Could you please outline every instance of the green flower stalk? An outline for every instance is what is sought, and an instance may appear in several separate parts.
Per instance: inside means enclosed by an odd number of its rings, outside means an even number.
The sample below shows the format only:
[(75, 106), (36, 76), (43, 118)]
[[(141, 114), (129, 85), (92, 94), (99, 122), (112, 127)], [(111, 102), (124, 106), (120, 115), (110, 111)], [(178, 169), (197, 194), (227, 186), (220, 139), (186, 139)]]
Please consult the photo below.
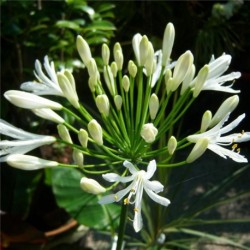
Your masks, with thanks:
[[(205, 155), (207, 148), (223, 158), (228, 157), (237, 162), (248, 162), (235, 144), (250, 140), (249, 132), (236, 133), (228, 134), (244, 119), (245, 113), (230, 123), (226, 124), (230, 114), (235, 110), (239, 102), (239, 95), (234, 95), (226, 99), (214, 114), (206, 108), (200, 126), (193, 125), (193, 130), (190, 135), (186, 136), (186, 131), (177, 134), (178, 125), (185, 116), (192, 105), (199, 100), (199, 96), (207, 91), (224, 92), (230, 94), (238, 94), (240, 90), (234, 90), (231, 82), (240, 77), (240, 72), (224, 73), (228, 70), (231, 60), (231, 55), (224, 54), (217, 58), (212, 57), (210, 61), (200, 69), (196, 69), (192, 52), (188, 50), (177, 58), (172, 58), (171, 53), (174, 48), (175, 30), (173, 24), (169, 23), (166, 27), (163, 38), (162, 50), (155, 51), (153, 44), (147, 36), (136, 33), (132, 39), (132, 46), (134, 53), (134, 57), (125, 62), (121, 44), (117, 42), (111, 50), (106, 43), (101, 48), (102, 65), (97, 64), (85, 39), (79, 35), (76, 39), (76, 47), (80, 57), (85, 65), (89, 77), (83, 81), (88, 86), (95, 105), (90, 108), (82, 103), (77, 89), (77, 85), (72, 72), (67, 69), (63, 71), (56, 71), (54, 64), (45, 55), (43, 69), (40, 61), (36, 60), (35, 65), (35, 81), (25, 82), (20, 86), (23, 91), (9, 90), (3, 96), (15, 106), (33, 111), (39, 117), (56, 123), (58, 130), (58, 136), (36, 135), (14, 127), (5, 121), (0, 120), (0, 133), (15, 140), (4, 140), (0, 142), (0, 151), (1, 161), (6, 161), (11, 166), (27, 170), (58, 166), (78, 168), (84, 176), (80, 184), (83, 190), (98, 195), (112, 190), (113, 194), (107, 194), (98, 201), (102, 204), (122, 201), (121, 226), (119, 230), (118, 248), (122, 245), (124, 230), (126, 223), (126, 215), (131, 203), (135, 205), (133, 210), (134, 214), (133, 225), (136, 232), (142, 230), (142, 210), (143, 189), (153, 201), (167, 207), (170, 203), (168, 199), (158, 194), (163, 191), (164, 185), (158, 181), (149, 181), (152, 177), (157, 178), (157, 168), (172, 168), (186, 165)], [(74, 163), (66, 165), (34, 158), (25, 154), (36, 148), (53, 142), (58, 142), (72, 148), (72, 156)], [(103, 174), (105, 181), (114, 182), (109, 188), (102, 187), (107, 183), (99, 184), (92, 176)], [(177, 153), (183, 149), (186, 159), (179, 159)], [(69, 103), (66, 108), (60, 103), (63, 98)], [(59, 102), (53, 101), (53, 96), (59, 96)], [(72, 119), (64, 119), (63, 112)], [(116, 190), (120, 185), (126, 186), (122, 189)], [(48, 99), (39, 95), (47, 95)], [(68, 120), (76, 121), (70, 124)], [(95, 158), (94, 165), (91, 158)]]

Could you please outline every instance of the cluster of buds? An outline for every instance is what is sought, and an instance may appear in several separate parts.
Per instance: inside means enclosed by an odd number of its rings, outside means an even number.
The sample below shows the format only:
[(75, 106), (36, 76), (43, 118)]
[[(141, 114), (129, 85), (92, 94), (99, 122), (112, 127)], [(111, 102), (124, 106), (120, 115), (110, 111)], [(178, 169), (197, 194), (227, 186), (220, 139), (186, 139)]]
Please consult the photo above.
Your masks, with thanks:
[[(150, 197), (161, 204), (167, 206), (170, 202), (159, 197), (155, 194), (163, 189), (161, 184), (147, 186), (145, 183), (151, 178), (156, 169), (156, 162), (151, 158), (159, 158), (164, 160), (157, 165), (161, 167), (173, 167), (187, 164), (196, 160), (208, 149), (225, 158), (229, 157), (238, 162), (248, 162), (238, 151), (224, 148), (229, 145), (250, 140), (249, 132), (225, 135), (238, 125), (246, 115), (243, 114), (227, 125), (222, 127), (239, 103), (238, 90), (234, 90), (231, 85), (224, 84), (239, 78), (241, 73), (234, 72), (224, 75), (229, 67), (231, 60), (231, 55), (224, 54), (216, 59), (214, 57), (196, 73), (192, 51), (186, 51), (175, 60), (171, 57), (175, 36), (174, 24), (168, 23), (164, 32), (162, 50), (156, 51), (146, 35), (136, 34), (131, 41), (136, 59), (125, 63), (121, 44), (116, 42), (112, 52), (106, 43), (102, 45), (102, 65), (98, 66), (85, 39), (79, 35), (76, 41), (76, 46), (80, 56), (87, 69), (89, 77), (87, 82), (98, 112), (94, 114), (79, 101), (74, 76), (70, 70), (56, 71), (53, 62), (49, 62), (48, 56), (44, 57), (44, 64), (45, 74), (40, 62), (36, 59), (35, 66), (35, 76), (37, 81), (23, 83), (21, 87), (22, 91), (14, 90), (7, 91), (4, 95), (7, 100), (18, 107), (29, 109), (38, 116), (56, 123), (59, 137), (35, 135), (14, 127), (3, 120), (0, 121), (0, 133), (17, 140), (13, 141), (5, 140), (0, 142), (1, 161), (7, 161), (11, 166), (26, 169), (34, 169), (59, 166), (64, 164), (37, 158), (25, 154), (35, 148), (58, 141), (72, 147), (74, 164), (69, 166), (79, 167), (85, 175), (106, 173), (125, 162), (125, 167), (129, 169), (133, 177), (143, 181), (143, 187), (138, 190), (139, 182), (127, 177), (132, 182), (131, 191), (126, 189), (121, 197), (129, 193), (129, 197), (124, 200), (128, 201), (132, 195), (141, 196), (136, 192), (141, 192), (144, 188)], [(216, 91), (236, 94), (224, 101), (214, 115), (209, 109), (203, 114), (200, 130), (194, 131), (194, 134), (180, 138), (180, 134), (173, 134), (174, 128), (186, 113), (188, 109), (203, 91)], [(95, 194), (107, 191), (95, 181), (84, 177), (81, 182), (82, 189)], [(172, 158), (177, 151), (188, 148), (192, 142), (196, 144), (184, 160), (172, 163)], [(118, 167), (116, 173), (104, 175), (105, 179), (112, 182), (118, 181), (123, 182), (127, 169), (121, 174)], [(60, 103), (41, 97), (54, 95), (65, 99), (72, 105), (72, 109), (66, 108)], [(71, 124), (61, 115), (63, 112), (77, 121), (77, 125)], [(142, 225), (140, 217), (136, 216), (135, 230), (139, 231)], [(119, 200), (117, 195), (107, 198), (103, 203), (108, 203)], [(88, 162), (89, 156), (100, 160), (94, 165)], [(147, 166), (150, 160), (148, 171), (138, 170), (138, 166)], [(140, 214), (139, 199), (135, 211)], [(72, 141), (72, 133), (77, 135)], [(129, 165), (134, 163), (136, 167)]]

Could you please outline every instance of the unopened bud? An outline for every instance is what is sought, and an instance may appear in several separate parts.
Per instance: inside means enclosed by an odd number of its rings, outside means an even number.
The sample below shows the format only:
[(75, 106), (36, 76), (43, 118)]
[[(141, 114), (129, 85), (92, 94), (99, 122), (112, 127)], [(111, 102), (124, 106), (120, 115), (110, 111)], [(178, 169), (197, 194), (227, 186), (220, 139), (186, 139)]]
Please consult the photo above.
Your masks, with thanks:
[(168, 142), (168, 151), (170, 155), (173, 155), (174, 151), (175, 152), (177, 145), (177, 141), (175, 137), (173, 136), (171, 136)]
[(89, 76), (95, 76), (99, 73), (98, 70), (96, 62), (94, 58), (91, 58), (88, 63), (87, 66)]
[(103, 145), (103, 137), (102, 128), (98, 122), (94, 119), (92, 120), (88, 123), (88, 130), (93, 140), (99, 145)]
[(86, 130), (82, 129), (80, 129), (78, 135), (78, 137), (79, 141), (83, 148), (87, 148), (88, 140), (88, 132)]
[(105, 44), (103, 44), (102, 47), (102, 57), (104, 64), (104, 65), (108, 65), (109, 64), (110, 52), (109, 47)]
[(82, 60), (87, 67), (88, 61), (92, 58), (90, 49), (88, 43), (79, 35), (78, 34), (76, 44), (78, 52)]
[(98, 95), (95, 100), (96, 102), (97, 107), (100, 113), (105, 115), (106, 116), (110, 115), (109, 114), (110, 106), (109, 100), (106, 94), (101, 94), (103, 95)]
[(237, 94), (226, 99), (221, 105), (213, 117), (209, 126), (209, 127), (213, 127), (214, 126), (218, 123), (229, 113), (233, 112), (233, 111), (238, 105), (239, 101), (239, 97)]
[(154, 120), (156, 116), (159, 109), (159, 100), (156, 94), (152, 94), (149, 101), (149, 110), (151, 119)]
[(142, 126), (142, 129), (140, 134), (144, 140), (148, 143), (150, 143), (154, 142), (158, 133), (158, 131), (153, 124), (154, 123), (147, 123)]
[(89, 87), (91, 91), (91, 92), (95, 92), (95, 90), (97, 83), (98, 80), (96, 76), (90, 76), (88, 82)]
[(140, 56), (140, 60), (141, 66), (144, 66), (146, 62), (148, 54), (149, 44), (149, 43), (148, 39), (146, 35), (144, 35), (141, 39), (139, 46)]
[(103, 73), (105, 82), (112, 96), (116, 95), (115, 94), (115, 88), (114, 77), (111, 70), (110, 66), (105, 66), (104, 69)]
[(69, 131), (65, 125), (61, 124), (60, 123), (57, 127), (58, 131), (58, 133), (61, 139), (71, 144), (72, 144), (72, 140), (70, 135), (69, 132)]
[(117, 65), (118, 70), (122, 70), (123, 64), (124, 59), (121, 46), (120, 47), (120, 43), (116, 42), (118, 43), (115, 43), (114, 48), (114, 58)]
[(202, 68), (201, 68), (195, 80), (193, 93), (193, 97), (196, 98), (200, 93), (204, 85), (208, 75), (209, 71), (209, 67), (210, 66), (206, 65)]
[(118, 70), (117, 63), (116, 62), (112, 62), (110, 67), (111, 69), (112, 75), (113, 73), (114, 78), (116, 78)]
[(188, 162), (186, 163), (190, 163), (194, 161), (200, 157), (201, 157), (201, 156), (206, 150), (208, 146), (209, 142), (208, 138), (202, 138), (198, 140), (193, 148), (186, 161)]
[(122, 79), (122, 85), (125, 92), (128, 92), (130, 87), (130, 81), (127, 75), (124, 75)]
[(156, 64), (154, 57), (154, 50), (153, 46), (151, 42), (148, 42), (148, 55), (145, 63), (145, 67), (147, 76), (149, 76), (153, 74)]
[[(58, 82), (62, 91), (64, 95), (67, 99), (74, 107), (78, 109), (80, 106), (78, 101), (79, 101), (77, 93), (75, 87), (75, 85), (71, 83), (72, 79), (73, 76), (68, 76), (70, 77), (70, 81), (67, 77), (67, 76), (62, 73), (59, 73), (57, 74)], [(69, 75), (69, 72), (65, 73), (68, 75)]]
[(122, 98), (120, 95), (116, 95), (114, 98), (114, 102), (117, 110), (120, 111), (122, 106), (122, 101), (123, 103)]
[(162, 66), (164, 66), (165, 67), (168, 63), (172, 50), (175, 36), (175, 31), (174, 27), (172, 23), (168, 23), (165, 29), (163, 38), (162, 53), (163, 53), (162, 58)]
[(78, 149), (74, 149), (73, 152), (72, 156), (73, 158), (74, 163), (79, 166), (83, 166), (84, 162), (84, 157), (83, 153), (79, 150)]
[(93, 194), (98, 194), (102, 193), (106, 191), (107, 190), (96, 181), (96, 180), (84, 177), (83, 177), (80, 182), (80, 185), (82, 189), (86, 192)]
[(128, 69), (130, 76), (132, 76), (134, 79), (137, 73), (137, 67), (135, 63), (134, 63), (131, 59), (128, 64)]
[(43, 108), (41, 109), (36, 109), (32, 110), (33, 113), (38, 116), (44, 119), (46, 119), (54, 122), (60, 124), (60, 123), (64, 123), (65, 120), (52, 110), (51, 109)]
[(174, 68), (173, 77), (173, 83), (171, 91), (175, 91), (179, 86), (184, 79), (186, 75), (189, 71), (190, 70), (193, 63), (193, 56), (191, 52), (189, 51), (187, 51), (179, 57)]
[(212, 115), (211, 111), (207, 110), (208, 111), (204, 112), (202, 119), (200, 131), (201, 133), (205, 132), (210, 125), (212, 117)]

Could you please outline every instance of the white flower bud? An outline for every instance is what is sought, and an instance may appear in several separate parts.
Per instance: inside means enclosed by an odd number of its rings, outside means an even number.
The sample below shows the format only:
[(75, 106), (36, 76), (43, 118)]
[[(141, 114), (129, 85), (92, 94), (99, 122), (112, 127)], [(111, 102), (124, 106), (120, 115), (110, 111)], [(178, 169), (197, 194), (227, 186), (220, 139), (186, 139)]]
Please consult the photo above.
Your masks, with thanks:
[(104, 64), (104, 65), (108, 65), (109, 64), (110, 52), (109, 47), (105, 44), (103, 44), (102, 47), (102, 57)]
[(139, 48), (140, 42), (142, 38), (141, 34), (138, 33), (134, 35), (132, 40), (132, 44), (136, 59), (139, 66), (142, 66), (140, 60), (140, 50)]
[(114, 78), (116, 78), (118, 70), (117, 63), (116, 62), (112, 62), (110, 67), (111, 69), (112, 75), (113, 73)]
[(139, 46), (140, 56), (140, 60), (141, 66), (144, 66), (146, 62), (148, 54), (149, 48), (149, 43), (148, 39), (146, 35), (144, 35), (141, 39)]
[(171, 136), (168, 142), (168, 151), (170, 155), (173, 155), (174, 151), (175, 152), (177, 145), (177, 141), (175, 137), (173, 136)]
[(120, 95), (116, 95), (114, 98), (114, 102), (117, 110), (120, 111), (122, 106), (122, 101), (123, 103), (122, 97)]
[(186, 163), (190, 163), (194, 161), (200, 157), (206, 150), (208, 146), (209, 141), (208, 138), (204, 137), (204, 138), (199, 139), (193, 148), (186, 161), (188, 162)]
[(77, 37), (76, 44), (78, 52), (82, 60), (86, 66), (89, 62), (89, 61), (92, 57), (90, 49), (88, 44), (79, 34)]
[(125, 92), (128, 92), (130, 87), (130, 81), (127, 75), (124, 75), (122, 79), (122, 85)]
[(159, 109), (159, 100), (156, 94), (152, 94), (149, 101), (149, 111), (151, 119), (154, 120), (156, 116)]
[(51, 109), (43, 108), (41, 109), (33, 109), (32, 112), (36, 115), (44, 119), (46, 119), (54, 122), (60, 124), (60, 123), (64, 123), (65, 120), (52, 110)]
[(86, 66), (87, 66), (89, 76), (97, 76), (99, 74), (95, 59), (91, 58)]
[(233, 112), (234, 109), (238, 106), (239, 102), (239, 97), (237, 94), (226, 99), (221, 105), (213, 117), (209, 125), (209, 127), (213, 127), (214, 126), (218, 123), (229, 113)]
[(173, 74), (173, 83), (171, 91), (175, 91), (179, 86), (184, 79), (186, 75), (191, 69), (191, 67), (193, 63), (193, 56), (191, 52), (189, 51), (187, 51), (179, 57), (176, 63)]
[(62, 105), (58, 103), (36, 95), (22, 91), (16, 90), (10, 90), (6, 92), (5, 91), (4, 96), (5, 98), (14, 105), (21, 108), (28, 109), (32, 109), (49, 108), (55, 110), (61, 110), (63, 106)]
[(61, 139), (71, 144), (72, 144), (71, 136), (70, 135), (68, 130), (66, 126), (62, 124), (60, 124), (57, 126), (58, 132), (58, 133)]
[(191, 84), (195, 74), (195, 67), (194, 63), (191, 67), (191, 68), (186, 75), (183, 81), (181, 89), (181, 95), (190, 87), (192, 87)]
[(120, 43), (116, 42), (118, 43), (115, 43), (113, 52), (114, 54), (114, 58), (117, 65), (118, 70), (122, 70), (123, 64), (124, 59), (121, 46), (120, 47)]
[(95, 92), (95, 88), (97, 84), (97, 82), (98, 80), (96, 76), (90, 76), (88, 80), (88, 84), (91, 91), (91, 92)]
[(74, 77), (70, 70), (66, 69), (65, 69), (63, 73), (67, 78), (68, 80), (71, 84), (73, 89), (76, 91), (76, 86)]
[(99, 145), (103, 145), (103, 137), (102, 128), (98, 122), (94, 119), (92, 120), (88, 123), (88, 130), (93, 140)]
[(145, 66), (147, 76), (149, 76), (153, 74), (156, 64), (154, 57), (154, 50), (153, 46), (151, 42), (148, 42), (148, 54), (146, 59)]
[(212, 115), (211, 111), (207, 110), (208, 111), (204, 112), (202, 119), (200, 131), (202, 133), (206, 131), (210, 124), (211, 123)]
[(110, 106), (109, 100), (106, 94), (101, 94), (103, 95), (98, 95), (95, 100), (96, 102), (97, 107), (100, 113), (105, 115), (106, 116), (110, 115), (109, 114)]
[(128, 64), (128, 69), (130, 76), (132, 76), (134, 79), (137, 73), (137, 67), (135, 63), (134, 63), (131, 59)]
[(83, 148), (87, 148), (88, 140), (88, 132), (86, 130), (82, 129), (80, 129), (78, 133), (78, 137), (79, 141)]
[(84, 177), (83, 177), (80, 182), (80, 185), (82, 189), (86, 192), (93, 194), (98, 194), (102, 193), (106, 191), (107, 190), (96, 181), (96, 180)]
[(147, 123), (142, 126), (142, 129), (140, 134), (144, 140), (148, 143), (151, 143), (155, 141), (156, 136), (158, 133), (158, 131), (153, 124), (154, 123)]
[(34, 170), (41, 169), (49, 167), (54, 167), (58, 166), (58, 162), (46, 160), (33, 156), (28, 155), (16, 154), (12, 154), (7, 157), (6, 162), (12, 167), (17, 168), (23, 170)]
[[(74, 107), (78, 109), (80, 106), (78, 101), (79, 101), (78, 97), (74, 84), (72, 86), (72, 83), (70, 81), (72, 81), (72, 77), (70, 77), (70, 80), (62, 73), (57, 73), (58, 82), (61, 89), (64, 95), (67, 99)], [(69, 75), (68, 73), (65, 74)]]
[(198, 74), (194, 81), (195, 81), (194, 86), (193, 93), (193, 97), (196, 98), (200, 93), (204, 85), (208, 75), (209, 71), (209, 67), (210, 66), (206, 65), (202, 67), (198, 73)]
[(171, 93), (169, 92), (172, 91), (174, 83), (174, 81), (172, 77), (169, 77), (167, 81), (165, 81), (165, 82), (167, 93), (167, 94)]
[(162, 53), (163, 53), (162, 58), (162, 66), (164, 66), (165, 67), (168, 63), (172, 50), (175, 36), (175, 31), (174, 27), (172, 23), (168, 23), (165, 29), (163, 38)]
[(72, 156), (73, 158), (74, 163), (79, 166), (83, 166), (84, 164), (84, 157), (83, 153), (79, 150), (78, 149), (74, 149), (73, 152)]
[(114, 96), (115, 94), (115, 86), (114, 77), (112, 73), (111, 68), (110, 66), (105, 66), (104, 69), (103, 73), (105, 82), (109, 90), (111, 95)]

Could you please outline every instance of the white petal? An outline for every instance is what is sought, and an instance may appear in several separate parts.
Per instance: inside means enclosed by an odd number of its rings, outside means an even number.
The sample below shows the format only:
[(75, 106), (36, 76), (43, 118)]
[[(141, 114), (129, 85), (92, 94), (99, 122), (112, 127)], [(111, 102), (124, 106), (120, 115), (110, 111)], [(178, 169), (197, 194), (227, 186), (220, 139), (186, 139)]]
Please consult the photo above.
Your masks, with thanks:
[(244, 132), (242, 133), (236, 133), (222, 137), (221, 136), (218, 140), (218, 142), (226, 143), (230, 143), (230, 144), (234, 143), (238, 143), (248, 141), (250, 140), (250, 133), (248, 132)]
[(223, 54), (223, 55), (212, 61), (209, 65), (210, 71), (209, 69), (209, 74), (208, 78), (211, 79), (211, 78), (215, 78), (223, 74), (228, 68), (230, 64), (231, 60), (231, 56), (229, 55)]
[(138, 171), (137, 170), (132, 163), (128, 161), (124, 161), (123, 165), (127, 168), (128, 168), (131, 174), (136, 174)]
[(232, 130), (237, 126), (238, 126), (239, 123), (245, 118), (245, 114), (241, 114), (243, 115), (238, 116), (236, 119), (226, 126), (220, 130), (221, 134), (224, 134)]
[(139, 211), (135, 211), (134, 219), (133, 222), (133, 226), (135, 230), (135, 232), (138, 232), (142, 229), (143, 225), (141, 213), (141, 210), (137, 210)]
[(98, 202), (100, 204), (108, 204), (112, 203), (116, 201), (115, 199), (115, 195), (114, 194), (110, 194), (110, 195), (103, 196)]
[(215, 153), (226, 159), (228, 157), (237, 162), (242, 163), (248, 162), (248, 160), (243, 156), (238, 153), (228, 149), (226, 149), (218, 145), (214, 144), (210, 145), (209, 144), (208, 148)]
[(138, 65), (140, 65), (140, 58), (139, 45), (142, 38), (141, 34), (138, 33), (134, 35), (132, 40), (132, 44), (135, 55)]
[(148, 165), (146, 174), (145, 175), (145, 179), (149, 180), (154, 174), (156, 170), (156, 162), (157, 161), (153, 160), (151, 161), (150, 161)]
[(145, 188), (145, 190), (149, 197), (154, 201), (164, 206), (168, 206), (170, 204), (170, 200), (167, 199), (167, 198), (160, 196), (159, 195), (154, 193), (153, 191), (148, 189), (149, 188)]
[(145, 187), (157, 193), (158, 193), (163, 191), (164, 187), (159, 181), (152, 181), (144, 180), (144, 187)]
[(120, 182), (124, 183), (132, 181), (134, 178), (133, 176), (123, 177), (115, 173), (106, 173), (108, 174), (103, 174), (102, 177), (106, 180), (110, 182)]

